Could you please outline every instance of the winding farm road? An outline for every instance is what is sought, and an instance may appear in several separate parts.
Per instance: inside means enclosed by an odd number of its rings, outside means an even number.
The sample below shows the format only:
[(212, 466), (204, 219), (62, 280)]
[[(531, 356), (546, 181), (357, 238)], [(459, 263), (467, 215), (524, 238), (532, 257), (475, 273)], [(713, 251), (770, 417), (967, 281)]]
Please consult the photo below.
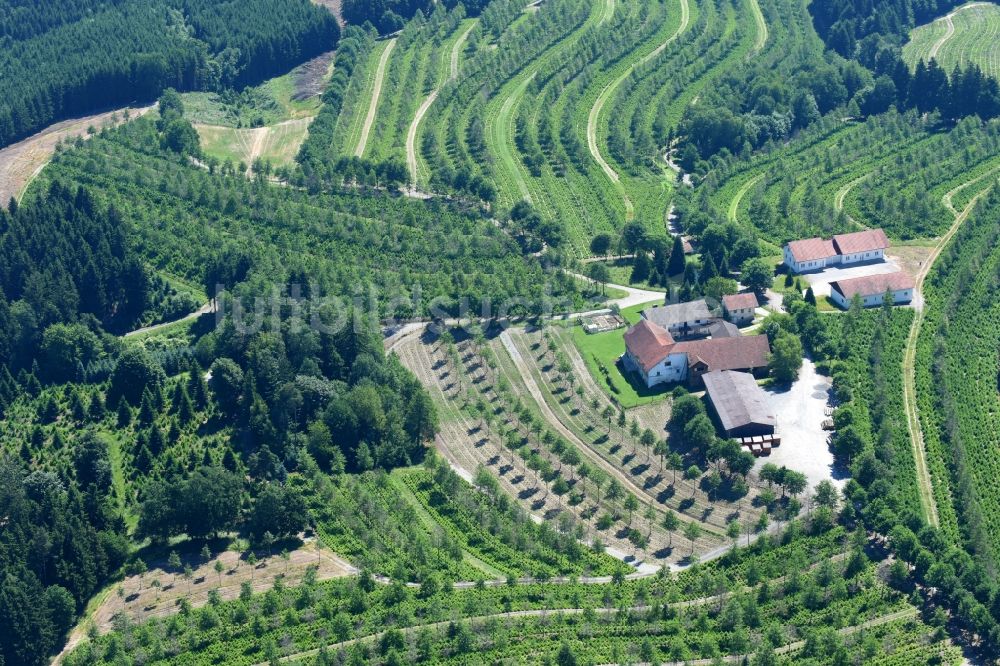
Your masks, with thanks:
[(364, 154), (371, 128), (375, 119), (381, 93), (387, 63), (390, 55), (396, 43), (396, 38), (390, 39), (382, 54), (379, 61), (376, 72), (373, 90), (368, 111), (361, 132), (360, 138), (354, 153), (355, 156), (360, 157)]
[(928, 59), (935, 59), (940, 49), (954, 34), (954, 24), (952, 20), (953, 14), (948, 14), (943, 19), (946, 23), (946, 32), (938, 41), (933, 44), (928, 54)]
[(946, 24), (946, 32), (938, 41), (933, 44), (927, 55), (928, 60), (936, 58), (939, 51), (947, 41), (951, 39), (955, 32), (953, 17), (960, 12), (964, 10), (979, 6), (983, 6), (990, 3), (974, 2), (958, 8), (938, 20), (943, 20)]
[[(629, 475), (592, 450), (591, 446), (578, 437), (575, 433), (565, 426), (547, 403), (528, 366), (511, 338), (511, 328), (500, 334), (501, 342), (512, 360), (527, 388), (529, 393), (550, 426), (579, 449), (581, 454), (590, 460), (592, 464), (598, 467), (621, 484), (626, 491), (632, 493), (638, 498), (649, 498), (649, 492), (637, 485)], [(714, 527), (680, 512), (673, 512), (682, 523), (695, 523), (705, 532), (717, 537), (725, 537), (724, 532)], [(727, 551), (731, 546), (723, 546), (711, 552), (717, 557)], [(707, 557), (702, 557), (699, 561), (705, 561)], [(658, 510), (658, 515), (663, 513)]]
[[(869, 171), (850, 181), (837, 190), (835, 194), (833, 203), (835, 211), (839, 213), (844, 209), (844, 200), (851, 190), (857, 185), (873, 175), (875, 171)], [(847, 218), (851, 223), (861, 229), (867, 228), (865, 225), (848, 215)]]
[[(929, 524), (936, 527), (940, 524), (938, 510), (934, 495), (933, 484), (926, 458), (926, 446), (916, 402), (916, 390), (915, 367), (916, 347), (924, 315), (925, 308), (917, 308), (907, 338), (903, 361), (904, 395), (904, 408), (915, 462), (919, 495), (925, 518)], [(959, 191), (989, 176), (995, 175), (997, 170), (992, 170), (953, 189), (942, 197), (943, 204), (955, 214), (955, 220), (944, 235), (939, 240), (915, 277), (915, 290), (922, 293), (924, 280), (941, 252), (972, 212), (980, 198), (992, 188), (992, 184), (975, 195), (960, 213), (952, 206), (952, 197)]]
[(739, 206), (743, 198), (750, 189), (766, 175), (762, 173), (755, 176), (742, 185), (730, 201), (727, 211), (727, 219), (732, 222), (738, 222), (738, 212)]
[(269, 129), (268, 127), (261, 127), (250, 130), (252, 138), (248, 148), (247, 169), (247, 174), (251, 173), (253, 163), (259, 158), (262, 153), (265, 142)]
[(515, 153), (517, 148), (513, 146), (513, 139), (515, 132), (515, 124), (514, 113), (528, 86), (537, 74), (537, 70), (532, 72), (521, 81), (504, 101), (491, 126), (488, 135), (494, 137), (494, 143), (499, 149), (495, 151), (507, 171), (513, 178), (521, 198), (532, 204), (535, 203), (532, 198), (518, 158)]
[(681, 20), (677, 30), (665, 41), (630, 66), (618, 77), (612, 81), (601, 91), (589, 113), (586, 132), (588, 148), (592, 156), (622, 195), (626, 211), (626, 220), (634, 219), (634, 206), (631, 200), (620, 181), (620, 176), (601, 154), (597, 139), (597, 125), (604, 106), (615, 90), (639, 66), (654, 58), (661, 53), (686, 30), (689, 22), (690, 14), (688, 0), (680, 0), (681, 14)]
[[(472, 624), (495, 620), (553, 616), (558, 615), (580, 615), (589, 611), (583, 608), (565, 608), (561, 609), (536, 609), (500, 612), (463, 618), (464, 622)], [(866, 629), (917, 616), (919, 609), (909, 606), (896, 611), (864, 621), (858, 624), (840, 628), (836, 632), (841, 635), (849, 635)], [(359, 643), (377, 641), (385, 635), (388, 630), (378, 632), (339, 642), (332, 643), (325, 646), (326, 650), (335, 652)], [(707, 605), (728, 599), (730, 594), (722, 594), (666, 604), (668, 608), (679, 609)], [(449, 626), (454, 620), (450, 619), (428, 623), (396, 628), (405, 635), (424, 630), (438, 629)], [(300, 662), (318, 654), (322, 648), (313, 648), (279, 658), (279, 663)], [(775, 649), (775, 654), (787, 654), (802, 649), (806, 643), (805, 639), (786, 644)], [(615, 607), (595, 607), (588, 610), (599, 615), (617, 615), (622, 609)], [(720, 657), (726, 663), (743, 663), (750, 656), (741, 654)], [(702, 659), (677, 662), (674, 666), (718, 663), (713, 659)], [(633, 605), (626, 610), (635, 613), (645, 613), (653, 608), (648, 605)], [(254, 666), (267, 666), (266, 661)]]
[[(441, 85), (438, 85), (425, 99), (417, 110), (408, 130), (406, 141), (407, 164), (410, 177), (411, 188), (415, 191), (418, 181), (418, 163), (415, 144), (419, 126), (427, 112), (439, 95)], [(449, 77), (444, 83), (456, 79), (458, 75), (458, 63), (460, 51), (462, 46), (476, 24), (472, 22), (468, 27), (457, 39), (450, 52), (449, 71)]]
[(198, 318), (205, 314), (215, 313), (215, 305), (213, 301), (209, 301), (198, 309), (180, 318), (134, 330), (126, 333), (122, 337), (126, 338), (149, 333), (183, 322)]
[(761, 9), (758, 0), (750, 0), (750, 4), (757, 28), (757, 37), (752, 51), (749, 57), (752, 57), (760, 52), (766, 44), (769, 34), (768, 28)]
[[(506, 611), (462, 618), (462, 622), (479, 623), (489, 620), (512, 619), (531, 617), (549, 617), (555, 615), (581, 615), (589, 610), (584, 608), (535, 608), (526, 610)], [(842, 635), (851, 634), (864, 629), (916, 616), (918, 611), (913, 605), (837, 630)], [(738, 592), (748, 592), (759, 588), (761, 584), (743, 586), (737, 590), (730, 590), (717, 594), (667, 603), (666, 607), (677, 610), (720, 603), (730, 598)], [(325, 649), (335, 651), (360, 643), (380, 640), (389, 630), (385, 630), (327, 645)], [(450, 619), (396, 628), (403, 633), (407, 634), (426, 629), (439, 629), (452, 623), (455, 619)], [(312, 648), (281, 657), (278, 662), (302, 661), (318, 654), (321, 648)], [(774, 649), (777, 654), (784, 654), (802, 649), (806, 641), (800, 640)], [(588, 584), (596, 582), (611, 583), (611, 576), (581, 577), (576, 582)], [(618, 614), (622, 609), (617, 607), (599, 607), (588, 609), (600, 615)], [(633, 605), (626, 610), (635, 613), (645, 613), (653, 608), (648, 605)], [(721, 658), (728, 663), (743, 661), (749, 655), (732, 655)], [(676, 666), (683, 664), (708, 664), (715, 663), (710, 659), (680, 662)], [(562, 584), (571, 582), (570, 578), (560, 577), (545, 582)], [(766, 582), (773, 585), (787, 580), (788, 576), (779, 576)], [(652, 573), (625, 576), (630, 580), (657, 575)], [(846, 559), (846, 553), (832, 556), (828, 561), (835, 562)], [(507, 581), (487, 581), (487, 587), (505, 585)], [(820, 563), (816, 563), (808, 567), (805, 571), (813, 571)], [(473, 588), (477, 583), (470, 582), (461, 584)], [(411, 587), (420, 587), (415, 583), (407, 583)], [(265, 661), (254, 666), (267, 666)]]
[[(851, 635), (869, 628), (891, 623), (900, 620), (912, 618), (918, 616), (918, 609), (914, 607), (908, 607), (897, 611), (865, 621), (857, 625), (848, 626), (836, 630), (837, 634), (844, 636)], [(680, 662), (667, 662), (662, 666), (709, 666), (719, 662), (716, 658), (710, 659), (699, 659)], [(802, 649), (806, 644), (806, 640), (799, 640), (774, 649), (775, 655), (782, 655), (792, 653)], [(718, 658), (724, 663), (734, 663), (741, 664), (748, 663), (752, 656), (747, 654), (729, 655)]]

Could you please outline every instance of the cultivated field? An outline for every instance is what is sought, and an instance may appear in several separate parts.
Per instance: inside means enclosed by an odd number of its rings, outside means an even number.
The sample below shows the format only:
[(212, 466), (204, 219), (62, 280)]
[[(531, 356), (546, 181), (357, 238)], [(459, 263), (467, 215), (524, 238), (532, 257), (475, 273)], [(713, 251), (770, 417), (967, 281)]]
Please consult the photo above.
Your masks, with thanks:
[(229, 161), (235, 164), (242, 163), (248, 167), (257, 159), (266, 160), (276, 167), (292, 164), (300, 146), (306, 137), (312, 118), (302, 118), (282, 122), (275, 125), (251, 129), (241, 129), (212, 125), (196, 125), (204, 153), (217, 159), (221, 162)]
[(190, 93), (183, 95), (186, 117), (192, 120), (201, 140), (201, 146), (205, 154), (222, 162), (242, 163), (249, 168), (256, 159), (265, 160), (275, 167), (291, 165), (321, 105), (320, 97), (332, 71), (333, 51), (313, 59), (282, 75), (233, 97), (210, 93)]
[[(183, 566), (179, 570), (169, 567), (166, 561), (150, 563), (148, 571), (141, 575), (128, 576), (98, 597), (83, 621), (72, 632), (63, 651), (56, 659), (57, 664), (93, 631), (103, 634), (111, 630), (120, 615), (138, 623), (149, 619), (166, 617), (181, 612), (181, 599), (194, 608), (205, 606), (210, 601), (210, 593), (225, 601), (238, 599), (244, 584), (249, 584), (252, 592), (258, 593), (271, 589), (279, 579), (286, 585), (300, 585), (307, 574), (318, 581), (357, 574), (357, 569), (328, 550), (321, 548), (315, 540), (291, 552), (287, 556), (259, 554), (260, 559), (252, 565), (246, 561), (246, 554), (228, 550), (215, 554), (206, 562), (195, 556), (181, 558)], [(216, 561), (222, 565), (221, 574), (216, 568)]]
[[(718, 556), (730, 541), (725, 532), (730, 522), (738, 521), (741, 536), (756, 534), (762, 509), (754, 504), (759, 488), (752, 482), (747, 496), (706, 491), (705, 479), (712, 469), (701, 469), (692, 477), (689, 467), (698, 457), (697, 452), (676, 449), (681, 458), (671, 467), (665, 464), (670, 451), (653, 445), (667, 436), (668, 403), (629, 412), (623, 421), (593, 379), (566, 333), (556, 326), (545, 333), (515, 327), (492, 339), (469, 339), (454, 345), (427, 337), (411, 336), (399, 343), (394, 351), (431, 391), (442, 417), (442, 431), (436, 442), (443, 455), (470, 480), (481, 465), (491, 472), (508, 491), (539, 519), (556, 520), (565, 513), (585, 525), (585, 539), (596, 539), (640, 562), (682, 564), (690, 562), (692, 553), (704, 557)], [(663, 529), (663, 516), (669, 511), (680, 519), (674, 534)], [(698, 526), (694, 542), (684, 534), (690, 523)], [(547, 341), (552, 341), (559, 351), (552, 352)], [(638, 500), (630, 510), (629, 495)], [(611, 419), (604, 411), (611, 407)]]
[(917, 27), (911, 32), (909, 41), (903, 48), (903, 58), (912, 69), (919, 62), (934, 59), (949, 74), (956, 66), (965, 66), (971, 63), (978, 65), (984, 73), (995, 78), (1000, 78), (1000, 5), (984, 2), (972, 2), (954, 10), (947, 15), (927, 24)]

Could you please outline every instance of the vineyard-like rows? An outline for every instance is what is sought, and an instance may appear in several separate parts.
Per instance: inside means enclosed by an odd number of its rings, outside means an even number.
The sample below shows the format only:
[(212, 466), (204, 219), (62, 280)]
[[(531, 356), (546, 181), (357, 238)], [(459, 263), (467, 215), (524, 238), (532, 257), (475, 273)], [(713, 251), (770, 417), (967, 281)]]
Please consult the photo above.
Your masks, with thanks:
[(491, 661), (535, 661), (568, 646), (583, 660), (601, 662), (680, 660), (773, 651), (790, 659), (820, 659), (824, 664), (835, 653), (881, 664), (926, 662), (938, 655), (943, 663), (958, 663), (957, 650), (918, 617), (904, 595), (887, 587), (856, 543), (846, 543), (843, 530), (835, 529), (818, 536), (796, 535), (792, 539), (769, 540), (727, 556), (726, 561), (684, 572), (637, 581), (620, 580), (610, 584), (535, 584), (443, 589), (439, 583), (412, 588), (397, 583), (380, 585), (370, 578), (305, 583), (294, 590), (278, 584), (273, 590), (135, 625), (121, 624), (111, 634), (83, 643), (65, 660), (68, 665), (117, 663), (126, 655), (149, 664), (254, 664), (272, 662), (283, 657), (295, 663), (330, 663), (339, 656), (376, 664), (401, 662), (468, 663), (473, 654)]
[(465, 13), (459, 9), (447, 13), (441, 4), (436, 9), (427, 19), (417, 18), (408, 22), (397, 39), (387, 66), (375, 119), (363, 157), (376, 161), (384, 161), (388, 159), (405, 160), (406, 139), (409, 127), (419, 106), (430, 90), (441, 83), (447, 75), (452, 45), (461, 33), (460, 29)]
[(946, 18), (941, 18), (912, 30), (910, 40), (903, 48), (902, 57), (911, 68), (915, 68), (918, 62), (935, 59), (945, 71), (950, 72), (959, 66), (964, 67), (971, 63), (977, 65), (989, 76), (1000, 79), (1000, 10), (1000, 6), (986, 2), (975, 2), (954, 11)]
[[(947, 132), (939, 132), (914, 115), (888, 115), (873, 118), (861, 124), (823, 123), (800, 140), (783, 149), (762, 156), (722, 178), (710, 198), (717, 209), (731, 212), (730, 218), (758, 229), (766, 239), (777, 245), (796, 238), (850, 231), (860, 226), (885, 228), (891, 236), (906, 239), (942, 233), (950, 224), (954, 214), (942, 203), (942, 196), (956, 185), (1000, 167), (1000, 132), (996, 126), (969, 119)], [(959, 205), (974, 193), (964, 189), (955, 202)]]
[(1000, 405), (997, 389), (999, 373), (997, 351), (1000, 346), (1000, 307), (997, 302), (1000, 253), (998, 249), (998, 198), (994, 193), (979, 205), (945, 250), (925, 282), (926, 313), (917, 351), (917, 394), (929, 457), (938, 464), (936, 482), (951, 494), (938, 500), (953, 501), (959, 514), (941, 527), (954, 538), (965, 536), (979, 553), (995, 561), (1000, 539), (1000, 493), (995, 482), (1000, 469)]
[(570, 332), (554, 326), (540, 332), (513, 328), (492, 339), (471, 339), (458, 343), (407, 339), (394, 350), (430, 390), (440, 413), (443, 427), (436, 444), (448, 461), (479, 483), (479, 469), (485, 469), (500, 487), (519, 499), (527, 510), (560, 526), (560, 531), (575, 530), (584, 541), (599, 541), (639, 560), (691, 563), (700, 554), (719, 555), (729, 541), (755, 539), (772, 520), (784, 519), (779, 505), (760, 496), (769, 485), (730, 469), (725, 461), (673, 443), (665, 428), (668, 411), (662, 402), (652, 421), (646, 413), (642, 421), (617, 409), (597, 385), (572, 343)]
[(597, 540), (624, 553), (634, 554), (640, 560), (652, 556), (673, 561), (685, 560), (693, 552), (708, 552), (724, 542), (720, 535), (703, 531), (684, 537), (682, 521), (670, 534), (660, 525), (662, 513), (652, 509), (648, 496), (631, 508), (628, 497), (643, 493), (628, 489), (616, 469), (573, 442), (546, 419), (501, 345), (484, 346), (485, 360), (468, 343), (455, 348), (454, 355), (414, 340), (396, 349), (404, 363), (429, 387), (442, 415), (442, 432), (437, 441), (445, 457), (458, 467), (471, 473), (482, 466), (494, 476), (502, 489), (518, 499), (529, 512), (558, 524), (565, 520), (580, 523), (584, 540)]

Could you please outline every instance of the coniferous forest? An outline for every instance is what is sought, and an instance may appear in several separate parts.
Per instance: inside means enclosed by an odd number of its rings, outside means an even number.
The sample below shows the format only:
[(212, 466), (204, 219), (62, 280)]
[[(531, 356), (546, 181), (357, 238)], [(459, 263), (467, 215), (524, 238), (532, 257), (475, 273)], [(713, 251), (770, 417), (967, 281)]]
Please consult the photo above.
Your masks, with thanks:
[(39, 3), (28, 0), (3, 0), (0, 11), (0, 148), (61, 119), (121, 105), (150, 103), (166, 88), (218, 91), (245, 86), (284, 72), (315, 55), (333, 49), (340, 33), (332, 15), (307, 1), (246, 0), (223, 2), (200, 0), (86, 0), (63, 3)]

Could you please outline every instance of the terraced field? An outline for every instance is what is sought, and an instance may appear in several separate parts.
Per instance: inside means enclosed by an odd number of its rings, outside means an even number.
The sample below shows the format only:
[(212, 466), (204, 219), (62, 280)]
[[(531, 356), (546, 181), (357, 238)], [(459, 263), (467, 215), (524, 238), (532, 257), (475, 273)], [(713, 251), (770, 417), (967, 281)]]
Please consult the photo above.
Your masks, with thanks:
[[(664, 147), (652, 143), (643, 151), (649, 157), (641, 166), (617, 159), (608, 118), (630, 117), (640, 105), (645, 126), (653, 127), (653, 109), (662, 98), (663, 79), (673, 73), (686, 81), (685, 92), (671, 103), (673, 125), (697, 94), (697, 89), (764, 46), (768, 30), (758, 6), (749, 0), (734, 7), (726, 3), (667, 0), (652, 3), (558, 0), (493, 31), (496, 49), (478, 52), (460, 78), (446, 83), (424, 109), (413, 143), (420, 143), (420, 159), (408, 159), (411, 173), (424, 162), (430, 177), (417, 173), (419, 187), (435, 189), (457, 182), (460, 187), (476, 176), (489, 179), (495, 186), (497, 203), (501, 213), (525, 199), (546, 219), (559, 220), (571, 251), (585, 255), (590, 237), (599, 232), (616, 233), (625, 221), (636, 219), (654, 233), (663, 234), (673, 175), (659, 155)], [(691, 48), (706, 54), (696, 62), (686, 61)], [(640, 83), (644, 86), (642, 101), (635, 91)]]
[[(651, 563), (690, 563), (693, 553), (703, 560), (718, 557), (727, 550), (726, 528), (735, 521), (743, 538), (757, 538), (762, 507), (755, 505), (760, 487), (752, 483), (746, 494), (706, 493), (705, 480), (711, 470), (680, 474), (691, 465), (686, 453), (675, 468), (664, 467), (665, 454), (639, 435), (648, 428), (654, 441), (666, 438), (663, 403), (651, 421), (637, 409), (623, 424), (610, 422), (604, 412), (612, 405), (590, 375), (571, 342), (569, 332), (554, 327), (543, 339), (541, 332), (512, 329), (492, 340), (469, 340), (449, 350), (448, 343), (408, 337), (394, 351), (431, 391), (442, 417), (442, 432), (436, 443), (447, 459), (469, 479), (480, 466), (495, 474), (501, 486), (517, 498), (534, 514), (553, 521), (564, 514), (585, 525), (585, 539), (599, 539), (620, 554)], [(679, 518), (677, 533), (664, 531), (662, 521), (667, 511)], [(699, 527), (695, 543), (680, 535), (691, 522)], [(562, 351), (557, 362), (544, 340), (554, 340)], [(628, 496), (638, 498), (636, 509), (628, 510)]]
[[(711, 197), (717, 209), (726, 211), (729, 220), (756, 227), (773, 248), (791, 239), (847, 231), (861, 227), (884, 227), (890, 235), (904, 240), (943, 233), (950, 225), (953, 215), (943, 203), (943, 195), (956, 186), (1000, 166), (1000, 144), (994, 125), (964, 121), (950, 133), (933, 132), (914, 116), (887, 116), (875, 118), (861, 124), (824, 123), (795, 143), (773, 153), (764, 155), (721, 179)], [(966, 192), (961, 190), (955, 194), (960, 205)]]
[(471, 33), (476, 26), (476, 21), (471, 19), (462, 23), (459, 27), (443, 46), (438, 56), (441, 61), (436, 74), (435, 87), (426, 97), (415, 112), (407, 132), (405, 150), (411, 186), (415, 187), (422, 182), (426, 183), (429, 179), (427, 167), (416, 149), (416, 141), (422, 120), (439, 95), (441, 86), (445, 83), (457, 79), (459, 72), (461, 51)]
[(965, 66), (971, 63), (978, 65), (986, 74), (996, 79), (1000, 78), (1000, 5), (987, 2), (971, 2), (930, 23), (915, 28), (910, 34), (910, 40), (903, 46), (903, 58), (912, 69), (919, 62), (935, 59), (945, 71), (950, 72), (957, 66)]
[[(890, 589), (839, 528), (817, 536), (801, 537), (790, 544), (774, 543), (719, 564), (680, 574), (617, 582), (563, 580), (546, 583), (469, 586), (433, 591), (370, 582), (362, 588), (354, 581), (309, 582), (304, 588), (280, 590), (191, 612), (191, 622), (149, 621), (81, 646), (65, 663), (113, 663), (118, 641), (127, 641), (143, 654), (162, 654), (161, 642), (175, 640), (174, 659), (204, 665), (219, 661), (245, 665), (322, 663), (333, 655), (368, 654), (370, 663), (388, 663), (411, 651), (437, 663), (466, 663), (478, 659), (529, 664), (567, 651), (593, 663), (617, 663), (646, 655), (652, 661), (678, 663), (742, 662), (762, 652), (775, 660), (822, 660), (831, 648), (853, 663), (876, 651), (878, 664), (961, 663), (960, 651), (925, 622), (902, 594)], [(256, 624), (238, 609), (244, 604), (262, 605)], [(766, 648), (756, 648), (750, 636), (766, 629), (770, 637)], [(837, 617), (836, 628), (826, 626), (830, 617)], [(395, 613), (379, 612), (390, 605)]]

